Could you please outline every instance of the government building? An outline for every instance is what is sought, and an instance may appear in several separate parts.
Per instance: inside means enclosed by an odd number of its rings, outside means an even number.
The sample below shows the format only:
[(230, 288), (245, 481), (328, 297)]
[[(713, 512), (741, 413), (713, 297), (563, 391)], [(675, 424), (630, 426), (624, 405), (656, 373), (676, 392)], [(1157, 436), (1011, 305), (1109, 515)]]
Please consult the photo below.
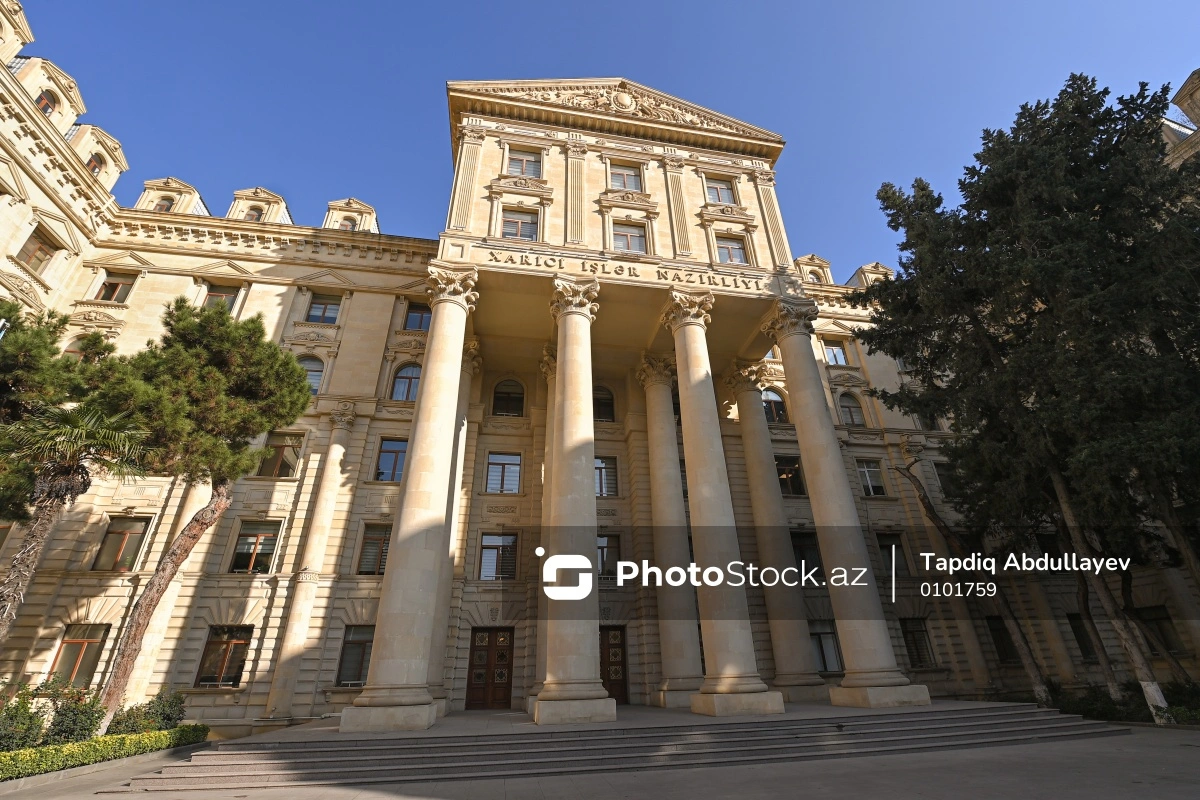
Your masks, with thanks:
[[(26, 51), (34, 38), (17, 3), (1, 4), (0, 19), (0, 295), (35, 313), (52, 309), (70, 317), (62, 349), (97, 330), (128, 355), (160, 335), (163, 306), (180, 295), (203, 307), (223, 301), (238, 320), (260, 315), (269, 335), (307, 370), (313, 401), (295, 425), (264, 437), (271, 455), (235, 486), (233, 505), (193, 551), (152, 620), (126, 702), (139, 702), (165, 686), (185, 693), (189, 716), (226, 738), (338, 714), (342, 731), (421, 729), (465, 708), (526, 710), (538, 724), (614, 720), (623, 704), (666, 706), (709, 716), (778, 713), (795, 701), (873, 708), (929, 704), (931, 696), (979, 699), (1021, 697), (1029, 686), (1003, 623), (975, 599), (923, 597), (921, 553), (947, 553), (908, 482), (891, 467), (910, 463), (938, 507), (949, 516), (940, 481), (945, 424), (891, 412), (867, 393), (906, 381), (903, 364), (860, 347), (853, 333), (869, 316), (846, 296), (893, 271), (873, 262), (838, 285), (826, 260), (793, 252), (775, 192), (782, 136), (621, 78), (448, 83), (453, 175), (444, 230), (420, 239), (383, 233), (372, 205), (355, 198), (331, 199), (321, 227), (295, 225), (284, 198), (262, 186), (207, 200), (178, 176), (149, 180), (134, 207), (120, 207), (110, 191), (129, 164), (118, 140), (88, 122), (80, 85), (50, 61)], [(62, 515), (0, 659), (0, 678), (34, 682), (58, 672), (79, 685), (102, 686), (127, 614), (174, 536), (210, 496), (209, 488), (153, 476), (126, 483), (100, 481)], [(1102, 682), (1069, 576), (1009, 586), (1044, 673), (1066, 687)], [(1137, 569), (1133, 597), (1181, 660), (1194, 669), (1200, 649), (1200, 595), (1185, 569)], [(618, 584), (616, 563), (817, 568), (821, 586)], [(583, 599), (551, 599), (543, 589), (543, 567), (556, 555), (586, 556), (589, 566), (548, 575), (550, 585), (592, 587)], [(1176, 103), (1200, 119), (1200, 75), (1192, 75)], [(18, 548), (22, 526), (2, 523), (4, 566)], [(1094, 612), (1119, 673), (1129, 674), (1098, 605)], [(1171, 123), (1177, 149), (1197, 143), (1186, 124)], [(851, 586), (824, 579), (841, 568), (858, 577)]]

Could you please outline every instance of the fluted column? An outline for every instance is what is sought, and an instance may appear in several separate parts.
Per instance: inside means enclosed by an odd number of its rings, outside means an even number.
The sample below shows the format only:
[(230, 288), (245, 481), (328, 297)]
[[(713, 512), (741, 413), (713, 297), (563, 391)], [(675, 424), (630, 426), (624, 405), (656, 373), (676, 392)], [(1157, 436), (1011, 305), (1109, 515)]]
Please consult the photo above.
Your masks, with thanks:
[[(545, 431), (540, 518), (540, 543), (549, 553), (558, 552), (552, 534), (551, 509), (555, 422), (555, 406), (557, 375), (556, 349), (548, 344), (543, 347), (543, 356), (540, 363), (540, 369), (547, 382)], [(527, 712), (532, 713), (533, 701), (541, 691), (546, 678), (547, 622), (548, 597), (540, 590), (540, 581), (537, 593), (536, 647), (535, 654), (535, 682), (527, 698)]]
[(467, 315), (475, 308), (477, 271), (430, 267), (427, 283), (432, 315), (416, 404), (416, 422), (409, 441), (407, 463), (381, 591), (370, 667), (365, 691), (341, 714), (342, 731), (380, 731), (429, 728), (436, 719), (436, 708), (427, 686), (433, 630), (438, 602), (437, 588), (449, 545), (447, 511), (453, 453), (448, 444), (454, 440)]
[[(687, 522), (680, 467), (676, 425), (672, 400), (674, 365), (670, 357), (644, 355), (636, 376), (646, 390), (647, 436), (655, 565), (664, 571), (675, 565), (686, 569), (690, 561)], [(661, 667), (663, 679), (657, 692), (651, 696), (651, 703), (664, 707), (690, 707), (690, 699), (703, 682), (695, 589), (687, 584), (675, 587), (665, 583), (656, 590)]]
[[(781, 573), (797, 567), (770, 436), (762, 401), (762, 365), (735, 365), (725, 384), (733, 391), (736, 400), (756, 536), (759, 566), (773, 568)], [(763, 588), (770, 630), (775, 667), (774, 688), (781, 690), (788, 701), (828, 700), (828, 692), (825, 682), (817, 672), (813, 657), (802, 590), (799, 586), (788, 587), (781, 581)]]
[[(728, 564), (741, 560), (706, 337), (706, 330), (714, 300), (713, 294), (671, 291), (671, 299), (661, 319), (674, 336), (688, 486), (688, 498), (693, 526), (692, 544), (695, 560), (701, 570), (711, 566), (725, 570)], [(724, 583), (714, 586), (703, 584), (697, 588), (706, 674), (699, 693), (690, 698), (693, 712), (716, 716), (753, 713), (783, 713), (783, 695), (769, 690), (758, 675), (745, 589)]]
[[(551, 310), (558, 325), (553, 472), (551, 476), (551, 536), (556, 550), (545, 555), (581, 555), (592, 561), (596, 551), (596, 506), (594, 482), (594, 442), (591, 340), (591, 325), (597, 311), (598, 282), (577, 282), (555, 278)], [(532, 710), (537, 724), (611, 721), (616, 719), (615, 701), (608, 697), (600, 678), (599, 651), (599, 608), (594, 574), (588, 574), (593, 590), (580, 600), (548, 600), (546, 678)], [(557, 580), (578, 585), (582, 579), (559, 572)]]
[(826, 570), (867, 568), (863, 576), (869, 586), (841, 586), (830, 583), (829, 590), (846, 672), (840, 686), (829, 690), (834, 705), (873, 707), (929, 704), (929, 695), (925, 686), (912, 686), (898, 667), (871, 565), (868, 547), (862, 531), (810, 338), (818, 312), (814, 300), (777, 300), (761, 327), (779, 346), (820, 550)]

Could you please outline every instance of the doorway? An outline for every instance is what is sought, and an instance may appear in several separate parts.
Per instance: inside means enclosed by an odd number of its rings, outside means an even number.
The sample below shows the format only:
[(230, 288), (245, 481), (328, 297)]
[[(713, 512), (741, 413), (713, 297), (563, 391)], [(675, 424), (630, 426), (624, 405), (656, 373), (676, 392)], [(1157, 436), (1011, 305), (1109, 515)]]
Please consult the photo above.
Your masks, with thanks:
[(619, 705), (628, 704), (628, 693), (626, 651), (626, 629), (622, 626), (600, 626), (600, 659), (602, 682), (610, 697), (616, 700)]
[(465, 708), (470, 709), (509, 709), (511, 705), (513, 637), (513, 628), (476, 628), (471, 631), (470, 665)]

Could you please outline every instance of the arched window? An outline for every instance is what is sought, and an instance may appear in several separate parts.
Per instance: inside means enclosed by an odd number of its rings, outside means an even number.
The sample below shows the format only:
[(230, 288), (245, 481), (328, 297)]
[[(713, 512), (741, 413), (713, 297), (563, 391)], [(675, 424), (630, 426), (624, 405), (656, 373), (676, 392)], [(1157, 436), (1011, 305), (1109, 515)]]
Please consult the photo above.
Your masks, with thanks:
[(252, 206), (244, 213), (244, 220), (257, 222), (263, 220), (264, 208), (257, 206)]
[(615, 422), (615, 402), (613, 393), (608, 388), (601, 386), (595, 386), (593, 390), (593, 413), (594, 421), (601, 422)]
[(392, 386), (391, 399), (402, 401), (415, 401), (417, 397), (418, 386), (422, 367), (416, 364), (409, 364), (399, 368), (395, 374)]
[(86, 167), (91, 174), (98, 176), (103, 170), (106, 164), (105, 160), (100, 154), (95, 153), (91, 155), (86, 163)]
[(298, 362), (305, 370), (311, 393), (315, 396), (319, 392), (321, 385), (323, 375), (324, 365), (322, 361), (316, 357), (306, 356), (298, 359)]
[(864, 414), (860, 403), (854, 395), (845, 393), (840, 396), (838, 401), (840, 416), (843, 424), (848, 426), (863, 427), (866, 423)]
[(782, 397), (775, 391), (771, 389), (765, 389), (762, 393), (764, 412), (769, 423), (788, 423), (789, 419), (786, 405)]
[(524, 393), (523, 386), (517, 381), (509, 379), (500, 382), (494, 387), (493, 397), (492, 414), (498, 416), (523, 417)]
[(83, 357), (83, 352), (81, 347), (82, 337), (78, 337), (69, 342), (64, 349), (62, 353), (63, 357), (75, 362), (80, 362)]
[(36, 101), (38, 109), (47, 116), (52, 115), (56, 109), (58, 104), (58, 97), (52, 92), (47, 90), (40, 93)]
[(808, 274), (808, 282), (815, 283), (824, 283), (822, 275), (819, 272), (813, 271)]
[(175, 200), (170, 197), (161, 197), (156, 203), (153, 208), (153, 211), (160, 212), (168, 212), (172, 210)]
[(357, 229), (357, 222), (351, 217), (344, 217), (339, 225), (339, 230), (354, 231)]

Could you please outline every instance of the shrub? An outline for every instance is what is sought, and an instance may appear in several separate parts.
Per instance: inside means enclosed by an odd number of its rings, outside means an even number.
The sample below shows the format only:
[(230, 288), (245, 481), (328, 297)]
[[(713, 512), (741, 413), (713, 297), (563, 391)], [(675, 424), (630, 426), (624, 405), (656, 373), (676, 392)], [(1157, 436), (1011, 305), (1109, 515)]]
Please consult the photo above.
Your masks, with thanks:
[(59, 675), (54, 675), (37, 688), (37, 696), (46, 698), (53, 710), (51, 721), (41, 741), (41, 745), (52, 745), (83, 741), (92, 738), (97, 731), (105, 713), (97, 695), (83, 688), (74, 686)]
[(111, 734), (126, 733), (134, 733), (157, 730), (168, 730), (177, 727), (185, 714), (185, 697), (179, 692), (172, 692), (164, 688), (148, 702), (127, 707), (116, 714), (110, 724), (107, 733)]
[(107, 735), (80, 742), (24, 749), (0, 754), (0, 781), (9, 780), (177, 747), (202, 742), (207, 738), (209, 728), (204, 725), (185, 725), (171, 730), (122, 735)]
[(0, 751), (11, 751), (35, 746), (41, 738), (45, 720), (45, 709), (35, 707), (33, 689), (26, 684), (20, 684), (12, 696), (0, 696)]

